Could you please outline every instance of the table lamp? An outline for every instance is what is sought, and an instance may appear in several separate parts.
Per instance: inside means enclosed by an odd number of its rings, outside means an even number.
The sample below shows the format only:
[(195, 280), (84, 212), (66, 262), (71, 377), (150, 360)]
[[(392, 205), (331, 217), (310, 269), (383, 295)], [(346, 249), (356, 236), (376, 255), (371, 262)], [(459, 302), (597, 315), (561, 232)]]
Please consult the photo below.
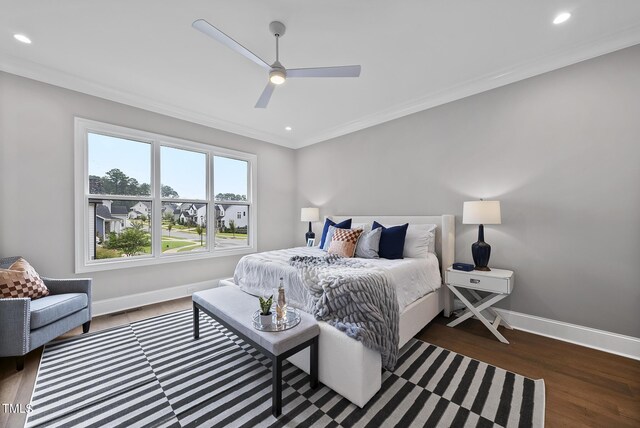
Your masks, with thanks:
[(309, 229), (305, 236), (306, 240), (315, 239), (315, 235), (312, 229), (312, 222), (316, 222), (319, 221), (319, 208), (310, 207), (308, 208), (301, 208), (301, 221), (309, 222)]
[(484, 242), (484, 224), (501, 224), (501, 213), (499, 201), (487, 201), (482, 200), (474, 201), (464, 202), (463, 209), (463, 224), (479, 224), (478, 235), (478, 241), (472, 244), (472, 254), (475, 266), (475, 270), (484, 271), (491, 271), (487, 266), (489, 261), (491, 251), (491, 247), (488, 243)]

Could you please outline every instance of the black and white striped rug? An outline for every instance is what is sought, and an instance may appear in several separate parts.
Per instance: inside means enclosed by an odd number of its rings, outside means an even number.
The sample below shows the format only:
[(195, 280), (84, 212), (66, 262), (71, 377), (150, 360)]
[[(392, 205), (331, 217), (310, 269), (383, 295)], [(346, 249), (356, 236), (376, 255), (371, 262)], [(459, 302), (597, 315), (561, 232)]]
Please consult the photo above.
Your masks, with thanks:
[(311, 391), (306, 373), (287, 362), (283, 369), (283, 414), (278, 420), (271, 415), (271, 382), (270, 361), (233, 334), (202, 313), (200, 340), (192, 340), (192, 312), (187, 310), (133, 323), (129, 325), (53, 343), (45, 347), (31, 403), (34, 411), (28, 415), (26, 427), (197, 427), (290, 427), (407, 427), (414, 426), (437, 427), (539, 427), (544, 425), (544, 382), (527, 378), (414, 339), (403, 348), (395, 372), (383, 372), (383, 387), (362, 410), (325, 386)]

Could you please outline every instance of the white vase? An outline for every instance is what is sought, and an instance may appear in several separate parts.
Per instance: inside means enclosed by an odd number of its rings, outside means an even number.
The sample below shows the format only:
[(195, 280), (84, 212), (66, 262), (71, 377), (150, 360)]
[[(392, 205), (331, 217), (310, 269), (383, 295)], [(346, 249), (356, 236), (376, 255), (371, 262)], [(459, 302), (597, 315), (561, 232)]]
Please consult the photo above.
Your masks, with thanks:
[(260, 322), (263, 327), (267, 327), (271, 325), (273, 317), (271, 313), (267, 315), (263, 315), (261, 312), (260, 317)]

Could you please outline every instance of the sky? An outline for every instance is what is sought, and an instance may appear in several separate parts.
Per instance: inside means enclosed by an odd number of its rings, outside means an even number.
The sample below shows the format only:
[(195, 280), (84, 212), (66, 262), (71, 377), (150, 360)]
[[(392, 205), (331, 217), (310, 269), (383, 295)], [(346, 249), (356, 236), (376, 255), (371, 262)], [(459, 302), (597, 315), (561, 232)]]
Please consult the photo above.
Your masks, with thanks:
[[(88, 133), (88, 144), (89, 174), (103, 177), (108, 170), (118, 168), (130, 177), (137, 179), (139, 183), (150, 183), (151, 144), (103, 135)], [(163, 185), (169, 185), (178, 193), (180, 198), (206, 199), (206, 154), (161, 146), (161, 180)], [(223, 157), (214, 156), (214, 194), (223, 193), (247, 194), (247, 162)]]

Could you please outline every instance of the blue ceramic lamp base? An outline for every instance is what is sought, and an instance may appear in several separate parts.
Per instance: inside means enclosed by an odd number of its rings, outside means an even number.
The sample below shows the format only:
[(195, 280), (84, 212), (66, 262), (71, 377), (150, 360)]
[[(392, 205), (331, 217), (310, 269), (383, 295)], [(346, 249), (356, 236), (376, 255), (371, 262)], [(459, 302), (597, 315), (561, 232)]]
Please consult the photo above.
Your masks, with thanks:
[(474, 262), (475, 266), (475, 270), (482, 271), (490, 271), (488, 264), (490, 256), (491, 251), (491, 247), (488, 243), (484, 242), (484, 226), (481, 224), (478, 231), (478, 241), (472, 244), (472, 255)]
[(305, 240), (307, 241), (310, 239), (315, 239), (315, 234), (312, 230), (312, 225), (310, 221), (309, 223), (309, 229), (307, 233), (305, 235)]

